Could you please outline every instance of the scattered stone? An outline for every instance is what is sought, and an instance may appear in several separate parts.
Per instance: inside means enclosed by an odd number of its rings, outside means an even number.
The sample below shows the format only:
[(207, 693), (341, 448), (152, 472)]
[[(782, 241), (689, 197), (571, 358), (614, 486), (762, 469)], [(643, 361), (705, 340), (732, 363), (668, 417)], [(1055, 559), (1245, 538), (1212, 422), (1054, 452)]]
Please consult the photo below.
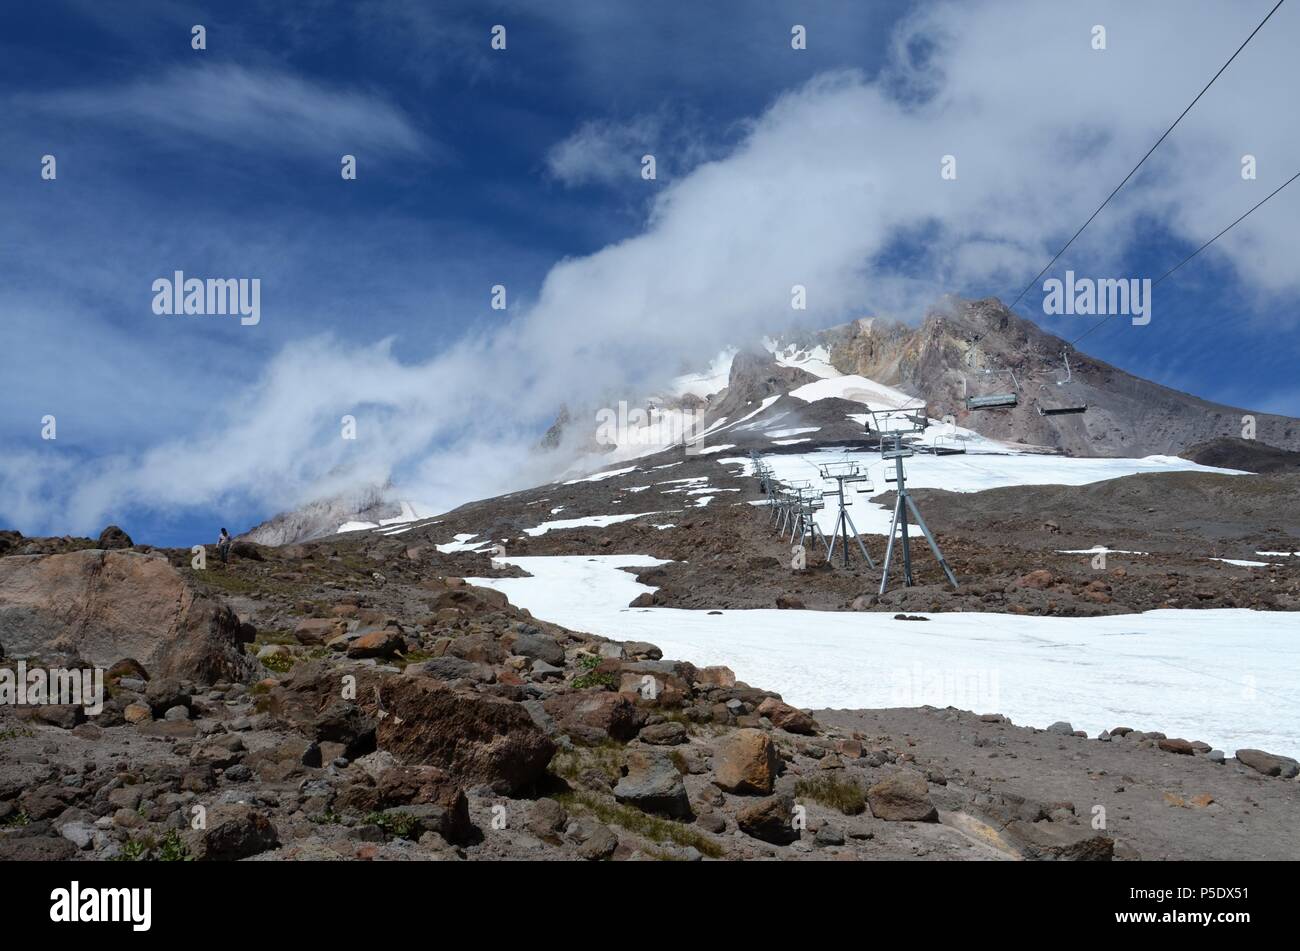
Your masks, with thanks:
[(741, 831), (754, 838), (776, 845), (786, 845), (799, 839), (800, 833), (794, 826), (794, 801), (789, 795), (778, 795), (760, 800), (742, 809), (736, 816), (737, 824)]
[(688, 742), (688, 735), (685, 726), (675, 721), (666, 721), (666, 722), (649, 726), (643, 727), (638, 735), (638, 739), (645, 743), (653, 745), (678, 745)]
[(810, 715), (775, 698), (767, 697), (757, 708), (758, 714), (768, 718), (776, 728), (795, 734), (812, 735), (817, 732), (817, 724)]

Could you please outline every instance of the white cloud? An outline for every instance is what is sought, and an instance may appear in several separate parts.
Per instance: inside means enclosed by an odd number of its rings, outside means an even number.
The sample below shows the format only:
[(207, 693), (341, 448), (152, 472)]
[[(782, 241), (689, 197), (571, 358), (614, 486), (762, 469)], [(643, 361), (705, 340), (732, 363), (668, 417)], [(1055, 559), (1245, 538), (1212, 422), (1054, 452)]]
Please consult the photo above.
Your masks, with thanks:
[[(655, 385), (679, 370), (682, 355), (706, 359), (721, 347), (803, 319), (818, 326), (871, 311), (913, 312), (942, 290), (995, 283), (1017, 291), (1139, 158), (1264, 13), (1260, 4), (1105, 4), (1086, 10), (1023, 0), (995, 4), (931, 4), (908, 21), (894, 48), (915, 51), (919, 36), (936, 45), (923, 64), (900, 60), (878, 81), (850, 71), (826, 75), (784, 95), (754, 121), (731, 153), (663, 186), (641, 234), (551, 269), (532, 308), (496, 332), (417, 365), (405, 364), (385, 345), (353, 353), (327, 341), (307, 341), (283, 352), (254, 389), (235, 400), (209, 432), (80, 471), (61, 504), (33, 509), (48, 487), (12, 458), (0, 466), (6, 482), (22, 486), (3, 514), (61, 530), (91, 530), (127, 501), (166, 507), (229, 499), (279, 507), (337, 490), (346, 481), (382, 481), (392, 472), (415, 498), (443, 507), (519, 487), (542, 477), (521, 452), (561, 401)], [(1300, 10), (1285, 7), (1062, 262), (1092, 273), (1135, 276), (1120, 267), (1140, 221), (1158, 222), (1195, 246), (1288, 176), (1300, 148), (1288, 86), (1275, 80), (1289, 68)], [(1232, 266), (1262, 301), (1300, 286), (1290, 253), (1296, 192), (1261, 212), (1206, 254)], [(621, 153), (620, 132), (593, 126), (590, 152), (552, 160), (574, 180), (589, 180)], [(906, 279), (878, 258), (903, 234), (922, 238)], [(1175, 315), (1161, 314), (1157, 297), (1155, 320), (1143, 333), (1154, 350), (1180, 332)], [(338, 415), (356, 414), (363, 438), (349, 447), (338, 438)], [(1261, 157), (1261, 180), (1241, 182), (1238, 159), (1248, 151)], [(1107, 23), (1111, 48), (1096, 53), (1087, 42), (1093, 22)], [(798, 316), (789, 309), (791, 284), (808, 288), (809, 312)], [(957, 157), (958, 180), (940, 180), (940, 159)]]

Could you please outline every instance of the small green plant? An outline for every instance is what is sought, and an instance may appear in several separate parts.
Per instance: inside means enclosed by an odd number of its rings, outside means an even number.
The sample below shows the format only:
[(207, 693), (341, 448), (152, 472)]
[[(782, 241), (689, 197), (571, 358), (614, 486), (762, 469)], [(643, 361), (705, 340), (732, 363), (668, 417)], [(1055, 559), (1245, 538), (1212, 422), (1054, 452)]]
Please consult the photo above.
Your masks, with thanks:
[(615, 689), (619, 684), (614, 674), (589, 672), (574, 679), (571, 685), (574, 689), (586, 689), (596, 687), (604, 689)]
[(20, 811), (6, 817), (0, 821), (0, 827), (13, 828), (23, 827), (29, 825), (31, 821), (30, 817), (26, 812)]
[(394, 837), (407, 839), (414, 838), (419, 828), (419, 821), (415, 816), (400, 812), (372, 812), (365, 817), (364, 823), (376, 825), (388, 835)]
[(20, 726), (5, 730), (0, 732), (0, 742), (21, 737), (25, 738), (35, 736), (34, 732), (29, 728)]
[(340, 824), (342, 821), (342, 817), (331, 809), (327, 808), (326, 810), (318, 815), (309, 816), (309, 821), (315, 824), (322, 825), (329, 825)]
[(795, 792), (796, 797), (810, 799), (827, 807), (836, 809), (846, 815), (857, 815), (866, 809), (866, 800), (861, 786), (855, 781), (838, 779), (831, 776), (822, 775), (799, 780), (796, 785)]
[(155, 842), (152, 836), (132, 837), (122, 844), (121, 850), (115, 858), (116, 861), (142, 861), (147, 857)]
[(172, 829), (167, 832), (157, 847), (156, 861), (191, 861), (192, 857), (178, 830)]
[(598, 655), (582, 654), (575, 659), (578, 666), (585, 670), (592, 670), (600, 664), (601, 659)]
[(287, 654), (280, 654), (276, 653), (260, 659), (263, 666), (276, 673), (285, 673), (292, 669), (297, 660), (293, 655)]

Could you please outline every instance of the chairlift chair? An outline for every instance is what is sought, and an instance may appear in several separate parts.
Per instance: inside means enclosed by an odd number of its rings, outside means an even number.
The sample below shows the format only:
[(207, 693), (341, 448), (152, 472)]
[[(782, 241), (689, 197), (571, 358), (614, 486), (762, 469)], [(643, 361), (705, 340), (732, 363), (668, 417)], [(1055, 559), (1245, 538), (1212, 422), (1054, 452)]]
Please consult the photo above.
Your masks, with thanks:
[[(1040, 399), (1037, 404), (1037, 410), (1040, 416), (1052, 416), (1076, 414), (1081, 414), (1087, 411), (1088, 403), (1076, 400), (1056, 403), (1045, 403)], [(1054, 385), (1059, 387), (1072, 385), (1072, 370), (1068, 358), (1068, 351), (1063, 350), (1062, 354), (1065, 370), (1065, 378), (1054, 381)], [(1046, 384), (1042, 384), (1042, 389), (1046, 390)]]
[(1012, 408), (1019, 404), (1018, 391), (1020, 386), (1013, 370), (997, 368), (975, 368), (972, 359), (974, 351), (968, 351), (966, 362), (972, 373), (988, 376), (1001, 375), (1009, 375), (1013, 388), (1009, 391), (970, 395), (967, 377), (963, 375), (963, 396), (968, 410), (982, 410)]

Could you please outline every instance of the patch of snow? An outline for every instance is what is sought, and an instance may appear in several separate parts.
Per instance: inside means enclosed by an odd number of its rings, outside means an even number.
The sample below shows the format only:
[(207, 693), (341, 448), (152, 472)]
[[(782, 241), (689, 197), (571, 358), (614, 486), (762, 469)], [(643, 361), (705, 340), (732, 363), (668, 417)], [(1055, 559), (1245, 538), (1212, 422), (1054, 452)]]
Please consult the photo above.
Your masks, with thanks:
[(713, 395), (726, 388), (729, 381), (731, 366), (737, 351), (733, 348), (728, 348), (717, 355), (703, 372), (683, 375), (674, 379), (670, 385), (671, 392), (676, 396), (693, 395), (703, 399)]
[(581, 483), (596, 482), (630, 473), (636, 470), (637, 466), (633, 466), (625, 468), (617, 469), (603, 472), (599, 472), (585, 477), (569, 480), (562, 483), (564, 485), (573, 485)]
[(1056, 553), (1065, 554), (1091, 555), (1100, 554), (1116, 554), (1145, 555), (1149, 554), (1148, 552), (1110, 549), (1100, 544), (1089, 549), (1073, 550), (1057, 550)]
[(344, 533), (379, 528), (378, 524), (374, 522), (360, 521), (348, 521), (339, 526), (337, 533)]
[(696, 454), (701, 455), (705, 455), (725, 451), (736, 448), (734, 444), (725, 444), (721, 445), (708, 447), (697, 450)]
[(478, 533), (463, 533), (455, 535), (453, 541), (448, 543), (435, 545), (438, 551), (444, 553), (452, 553), (464, 551), (476, 551), (489, 544), (490, 540), (469, 544), (474, 539), (478, 537)]
[(644, 512), (642, 513), (592, 516), (544, 522), (536, 527), (525, 529), (526, 534), (534, 537), (542, 535), (549, 531), (554, 530), (585, 527), (605, 527), (612, 524), (627, 521), (647, 515), (660, 514), (659, 512)]
[(801, 708), (883, 708), (926, 704), (1005, 714), (1018, 724), (1042, 727), (1063, 719), (1092, 735), (1122, 722), (1204, 741), (1228, 751), (1251, 746), (1290, 756), (1300, 755), (1300, 613), (1238, 609), (1174, 610), (1083, 618), (1036, 617), (972, 612), (929, 614), (926, 622), (895, 622), (891, 613), (782, 610), (729, 610), (723, 614), (664, 608), (631, 611), (626, 605), (641, 593), (655, 591), (619, 568), (665, 564), (647, 555), (508, 557), (532, 577), (467, 579), (472, 583), (497, 589), (538, 618), (620, 640), (644, 640), (658, 645), (667, 657), (731, 667), (739, 680), (780, 692), (786, 701)]
[(790, 391), (790, 396), (809, 403), (828, 398), (838, 398), (867, 405), (870, 409), (879, 410), (900, 409), (917, 405), (918, 399), (893, 388), (875, 382), (859, 375), (845, 375), (832, 378), (821, 379)]
[(1213, 560), (1239, 567), (1268, 567), (1270, 563), (1264, 562), (1223, 558), (1212, 558), (1209, 560)]
[(763, 341), (765, 348), (771, 352), (776, 363), (780, 366), (798, 368), (820, 378), (832, 378), (842, 376), (830, 363), (830, 354), (824, 346), (819, 345), (807, 350), (799, 349), (793, 345), (782, 348), (770, 338)]
[(821, 427), (808, 427), (784, 429), (765, 432), (769, 438), (785, 438), (820, 431)]

